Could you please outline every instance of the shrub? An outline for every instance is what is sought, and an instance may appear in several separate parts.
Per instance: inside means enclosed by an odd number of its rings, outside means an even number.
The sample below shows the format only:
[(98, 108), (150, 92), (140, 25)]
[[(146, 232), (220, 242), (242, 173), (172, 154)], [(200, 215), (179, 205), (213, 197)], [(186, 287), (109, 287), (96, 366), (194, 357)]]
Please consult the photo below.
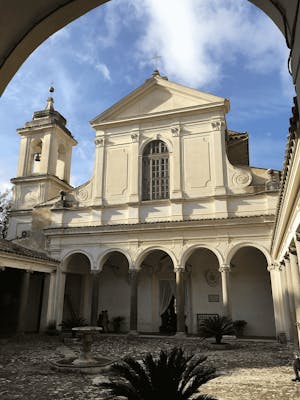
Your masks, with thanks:
[(117, 396), (121, 396), (129, 400), (164, 400), (168, 399), (177, 400), (185, 400), (193, 398), (195, 400), (215, 400), (213, 397), (199, 393), (199, 387), (215, 377), (215, 368), (202, 365), (207, 360), (205, 356), (198, 355), (192, 356), (186, 356), (181, 348), (174, 348), (169, 351), (161, 351), (157, 359), (149, 352), (141, 362), (135, 360), (131, 357), (126, 357), (120, 362), (113, 365), (111, 369), (115, 376), (111, 378), (109, 382), (102, 383), (99, 387), (109, 389), (113, 397)]
[(233, 321), (229, 318), (225, 316), (216, 316), (210, 317), (201, 322), (199, 332), (200, 336), (207, 337), (205, 338), (215, 337), (216, 343), (219, 344), (221, 343), (223, 335), (230, 335), (235, 334), (233, 325)]
[(112, 324), (113, 332), (118, 333), (122, 332), (121, 331), (122, 326), (124, 322), (125, 318), (121, 316), (117, 316), (117, 317), (112, 318)]
[(51, 321), (47, 326), (45, 333), (51, 336), (57, 335), (58, 333), (57, 329), (56, 328), (56, 323), (55, 321)]
[(247, 323), (245, 320), (235, 320), (234, 322), (233, 320), (233, 325), (235, 333), (237, 337), (242, 337), (244, 334), (244, 330)]

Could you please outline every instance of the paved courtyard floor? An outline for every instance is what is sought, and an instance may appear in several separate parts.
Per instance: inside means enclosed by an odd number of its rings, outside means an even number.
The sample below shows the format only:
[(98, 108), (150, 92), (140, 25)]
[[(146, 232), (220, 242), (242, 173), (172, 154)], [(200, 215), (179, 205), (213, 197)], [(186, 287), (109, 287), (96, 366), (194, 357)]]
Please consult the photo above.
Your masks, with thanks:
[[(274, 400), (300, 400), (300, 383), (295, 383), (290, 380), (293, 376), (291, 365), (292, 359), (292, 348), (275, 342), (251, 341), (235, 341), (230, 350), (211, 350), (207, 342), (202, 342), (197, 338), (181, 340), (169, 337), (163, 338), (149, 338), (143, 337), (129, 338), (125, 336), (100, 336), (92, 348), (96, 354), (118, 358), (129, 355), (139, 358), (149, 351), (154, 352), (180, 345), (188, 351), (205, 353), (208, 357), (208, 362), (216, 367), (219, 377), (211, 381), (202, 387), (202, 392), (212, 395), (220, 400)], [(67, 346), (57, 337), (35, 336), (25, 336), (20, 338), (0, 339), (0, 400), (20, 399), (33, 400), (58, 400), (62, 399), (79, 400), (103, 399), (107, 398), (99, 388), (97, 383), (106, 378), (100, 375), (93, 376), (70, 373), (61, 373), (53, 371), (48, 362), (60, 359), (63, 354), (70, 354), (79, 352), (79, 344), (75, 343)]]

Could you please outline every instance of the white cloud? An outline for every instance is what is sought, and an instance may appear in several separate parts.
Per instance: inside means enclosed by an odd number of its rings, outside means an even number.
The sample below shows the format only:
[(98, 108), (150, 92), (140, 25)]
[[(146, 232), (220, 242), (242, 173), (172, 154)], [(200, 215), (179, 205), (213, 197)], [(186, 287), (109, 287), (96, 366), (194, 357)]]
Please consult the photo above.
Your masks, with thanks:
[(99, 63), (95, 65), (95, 67), (100, 73), (101, 71), (101, 73), (106, 80), (111, 80), (111, 76), (110, 72), (108, 68), (105, 64), (101, 63)]
[(166, 0), (132, 0), (131, 5), (136, 9), (139, 16), (143, 15), (144, 27), (143, 37), (138, 41), (139, 58), (144, 62), (151, 59), (155, 53), (162, 55), (163, 70), (173, 79), (198, 87), (204, 84), (218, 82), (222, 77), (225, 63), (244, 63), (244, 67), (259, 73), (268, 73), (275, 70), (281, 72), (284, 81), (287, 71), (286, 64), (287, 52), (283, 36), (275, 25), (263, 14), (243, 0), (186, 0), (182, 1)]

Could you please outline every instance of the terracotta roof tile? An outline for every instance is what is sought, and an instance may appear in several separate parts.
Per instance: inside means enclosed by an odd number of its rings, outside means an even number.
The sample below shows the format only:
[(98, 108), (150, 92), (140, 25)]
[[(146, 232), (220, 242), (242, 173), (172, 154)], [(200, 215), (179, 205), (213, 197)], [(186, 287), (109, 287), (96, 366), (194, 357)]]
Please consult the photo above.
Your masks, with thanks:
[(43, 260), (52, 262), (59, 263), (59, 261), (49, 257), (43, 253), (41, 252), (26, 248), (10, 241), (4, 239), (0, 239), (0, 253), (3, 252), (31, 258)]

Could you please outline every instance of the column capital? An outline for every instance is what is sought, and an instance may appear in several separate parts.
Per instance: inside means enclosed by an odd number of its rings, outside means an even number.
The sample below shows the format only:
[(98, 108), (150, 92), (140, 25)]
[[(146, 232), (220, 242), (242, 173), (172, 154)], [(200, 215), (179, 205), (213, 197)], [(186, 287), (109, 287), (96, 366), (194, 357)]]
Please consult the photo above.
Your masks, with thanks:
[(129, 268), (128, 270), (128, 274), (132, 276), (133, 275), (137, 275), (141, 270), (141, 268)]
[(267, 266), (267, 271), (269, 272), (277, 270), (279, 270), (279, 266), (277, 264), (273, 263), (271, 263), (271, 264)]
[(289, 249), (289, 254), (295, 255), (296, 257), (297, 253), (296, 248), (295, 246), (290, 246)]
[(230, 264), (222, 264), (221, 266), (220, 264), (219, 271), (219, 272), (224, 273), (222, 272), (226, 273), (224, 272), (229, 272), (231, 271), (231, 267)]
[(98, 277), (100, 274), (102, 270), (96, 269), (91, 269), (90, 272), (91, 275), (95, 277)]
[(182, 266), (178, 266), (174, 268), (174, 272), (177, 273), (183, 273), (187, 270), (184, 269), (186, 268)]

